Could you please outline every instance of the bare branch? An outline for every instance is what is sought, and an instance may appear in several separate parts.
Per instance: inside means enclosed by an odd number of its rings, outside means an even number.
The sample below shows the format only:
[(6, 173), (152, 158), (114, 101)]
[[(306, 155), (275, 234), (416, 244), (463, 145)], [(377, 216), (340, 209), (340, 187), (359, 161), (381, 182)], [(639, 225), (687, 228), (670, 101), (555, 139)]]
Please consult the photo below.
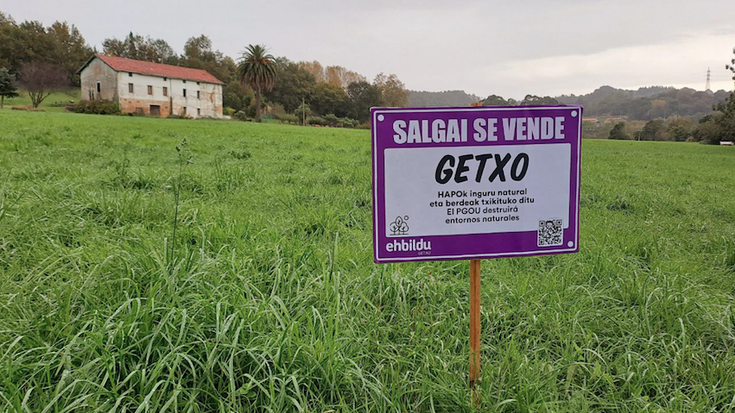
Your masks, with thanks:
[(67, 90), (70, 84), (67, 74), (65, 72), (45, 63), (35, 62), (23, 64), (20, 70), (20, 78), (22, 86), (27, 90), (32, 102), (33, 107), (37, 108), (49, 95), (53, 93)]

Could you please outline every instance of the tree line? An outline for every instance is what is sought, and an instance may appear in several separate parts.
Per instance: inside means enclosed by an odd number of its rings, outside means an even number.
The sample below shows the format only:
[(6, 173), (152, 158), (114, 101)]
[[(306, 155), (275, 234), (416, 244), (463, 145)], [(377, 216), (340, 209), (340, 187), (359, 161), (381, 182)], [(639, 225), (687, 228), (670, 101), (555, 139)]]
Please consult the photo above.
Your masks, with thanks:
[(713, 112), (702, 117), (697, 122), (690, 117), (677, 116), (669, 118), (657, 118), (644, 123), (640, 121), (621, 121), (616, 123), (608, 133), (608, 139), (625, 140), (672, 141), (685, 141), (698, 142), (706, 144), (717, 144), (722, 141), (735, 141), (735, 93), (730, 93), (726, 101), (713, 107)]
[(676, 89), (671, 87), (653, 87), (630, 90), (617, 89), (609, 86), (603, 86), (589, 94), (580, 96), (570, 95), (557, 97), (560, 103), (582, 105), (585, 109), (585, 116), (621, 116), (633, 120), (649, 121), (661, 117), (681, 116), (692, 117), (696, 120), (712, 112), (713, 106), (724, 102), (727, 98), (728, 92), (721, 90), (716, 92), (708, 91), (699, 91), (689, 88)]
[[(225, 111), (243, 119), (260, 118), (261, 111), (295, 123), (306, 115), (315, 123), (331, 123), (330, 118), (342, 119), (341, 124), (349, 125), (366, 122), (369, 118), (369, 108), (375, 106), (405, 107), (409, 94), (401, 80), (394, 74), (379, 73), (371, 82), (361, 74), (338, 65), (324, 67), (318, 61), (294, 62), (285, 57), (272, 57), (262, 45), (251, 45), (236, 60), (214, 48), (211, 40), (205, 35), (188, 38), (180, 55), (163, 39), (158, 39), (130, 32), (125, 38), (106, 38), (102, 43), (103, 54), (159, 63), (182, 66), (206, 70), (224, 83), (223, 96)], [(0, 89), (0, 97), (12, 97), (18, 82), (27, 91), (33, 88), (31, 80), (43, 83), (32, 102), (36, 108), (51, 91), (80, 85), (80, 81), (77, 71), (98, 50), (88, 45), (78, 28), (65, 22), (55, 22), (47, 28), (38, 21), (17, 22), (9, 16), (0, 12), (0, 69), (5, 68), (6, 72), (1, 72), (0, 85), (7, 84), (5, 95)], [(256, 71), (264, 68), (269, 79), (251, 76), (248, 67)], [(261, 66), (252, 66), (253, 52), (262, 52)]]
[(470, 106), (475, 103), (480, 102), (484, 99), (480, 97), (461, 90), (452, 90), (436, 92), (424, 91), (419, 91), (409, 90), (408, 107), (439, 107), (444, 106), (453, 107)]

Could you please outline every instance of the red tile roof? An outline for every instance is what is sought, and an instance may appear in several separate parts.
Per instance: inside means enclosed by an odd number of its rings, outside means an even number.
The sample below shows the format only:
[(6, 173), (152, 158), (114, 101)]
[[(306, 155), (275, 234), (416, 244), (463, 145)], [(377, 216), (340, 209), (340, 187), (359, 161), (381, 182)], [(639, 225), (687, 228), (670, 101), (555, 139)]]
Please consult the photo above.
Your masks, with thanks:
[(221, 81), (205, 70), (162, 64), (104, 55), (99, 54), (95, 56), (100, 59), (113, 69), (120, 72), (129, 72), (147, 75), (187, 80), (217, 84), (224, 84)]

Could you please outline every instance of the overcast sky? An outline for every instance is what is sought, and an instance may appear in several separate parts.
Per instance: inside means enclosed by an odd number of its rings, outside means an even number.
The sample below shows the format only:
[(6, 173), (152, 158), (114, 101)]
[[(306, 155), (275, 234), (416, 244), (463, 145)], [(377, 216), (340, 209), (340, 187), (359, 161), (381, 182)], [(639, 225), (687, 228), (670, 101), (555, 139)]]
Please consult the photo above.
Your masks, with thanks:
[(215, 48), (235, 58), (247, 44), (266, 44), (273, 54), (295, 60), (318, 60), (324, 65), (342, 65), (371, 79), (379, 72), (396, 73), (409, 89), (437, 91), (459, 89), (485, 97), (494, 94), (521, 99), (525, 94), (550, 95), (587, 93), (604, 84), (622, 88), (659, 85), (704, 89), (707, 67), (712, 68), (712, 89), (733, 89), (730, 73), (724, 69), (735, 46), (735, 0), (685, 1), (492, 1), (466, 0), (461, 2), (428, 0), (394, 1), (311, 0), (216, 1), (165, 0), (87, 1), (77, 0), (0, 0), (0, 10), (13, 16), (17, 21), (38, 20), (47, 25), (58, 19), (77, 25), (89, 43), (101, 50), (101, 41), (108, 37), (124, 37), (129, 31), (164, 39), (180, 54), (187, 38), (204, 33), (212, 39)]

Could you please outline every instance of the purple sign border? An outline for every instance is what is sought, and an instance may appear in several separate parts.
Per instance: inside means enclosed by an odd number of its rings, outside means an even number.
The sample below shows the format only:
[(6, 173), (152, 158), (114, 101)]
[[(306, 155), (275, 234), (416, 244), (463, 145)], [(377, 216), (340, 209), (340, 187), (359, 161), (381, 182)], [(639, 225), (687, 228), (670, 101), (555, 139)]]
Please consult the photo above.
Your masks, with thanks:
[[(579, 231), (581, 160), (581, 144), (583, 107), (574, 105), (533, 105), (535, 106), (457, 107), (405, 108), (371, 108), (371, 136), (373, 179), (372, 185), (373, 207), (373, 242), (374, 262), (379, 263), (422, 261), (455, 260), (529, 256), (579, 252)], [(578, 111), (576, 135), (563, 141), (572, 144), (570, 180), (570, 219), (568, 228), (564, 229), (564, 239), (568, 240), (573, 237), (574, 245), (570, 247), (566, 245), (550, 247), (537, 247), (537, 231), (419, 236), (405, 236), (400, 241), (426, 240), (441, 248), (441, 255), (416, 255), (416, 252), (391, 256), (379, 255), (380, 247), (395, 239), (380, 233), (380, 228), (385, 228), (386, 217), (380, 215), (385, 206), (380, 204), (380, 199), (384, 200), (385, 184), (383, 151), (391, 145), (378, 144), (378, 115), (396, 113), (415, 114), (437, 112), (465, 112), (517, 112), (524, 113), (539, 111), (558, 110)], [(442, 146), (478, 146), (468, 143), (442, 144)], [(504, 144), (538, 144), (540, 141), (529, 141), (522, 143), (515, 141)], [(485, 245), (495, 245), (495, 251), (487, 253)], [(427, 147), (424, 145), (415, 145), (412, 147)], [(527, 248), (530, 243), (535, 248)], [(497, 248), (498, 244), (504, 247)]]

